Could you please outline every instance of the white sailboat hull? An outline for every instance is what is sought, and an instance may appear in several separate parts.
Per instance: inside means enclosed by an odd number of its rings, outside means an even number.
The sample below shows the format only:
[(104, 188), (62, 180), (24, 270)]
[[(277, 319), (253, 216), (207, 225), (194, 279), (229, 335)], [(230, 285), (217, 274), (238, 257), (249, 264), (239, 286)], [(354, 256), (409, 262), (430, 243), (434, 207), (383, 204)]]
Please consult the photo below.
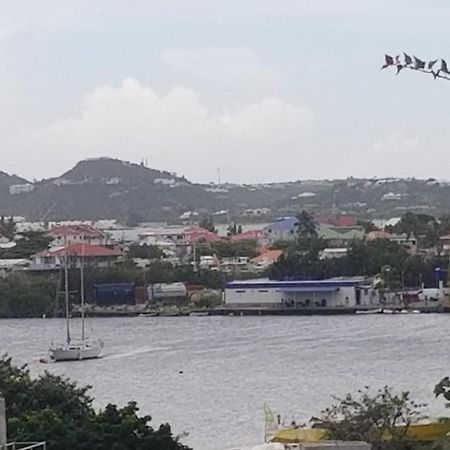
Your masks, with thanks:
[(72, 344), (68, 345), (54, 346), (50, 348), (50, 358), (56, 362), (61, 361), (74, 361), (98, 358), (101, 354), (104, 345), (100, 342), (93, 342), (91, 343)]

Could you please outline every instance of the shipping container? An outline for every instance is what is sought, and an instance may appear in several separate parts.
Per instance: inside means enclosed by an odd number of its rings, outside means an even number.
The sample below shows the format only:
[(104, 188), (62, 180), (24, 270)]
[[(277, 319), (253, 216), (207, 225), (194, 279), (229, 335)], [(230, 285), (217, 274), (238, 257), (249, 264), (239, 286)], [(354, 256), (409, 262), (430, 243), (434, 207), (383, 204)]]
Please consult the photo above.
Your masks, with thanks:
[(143, 304), (147, 302), (148, 300), (148, 291), (146, 287), (144, 286), (136, 286), (135, 289), (135, 294), (136, 304)]
[(94, 294), (94, 298), (97, 305), (102, 306), (130, 304), (135, 304), (135, 283), (110, 283), (106, 284), (96, 284), (93, 286)]
[(148, 286), (148, 298), (150, 301), (165, 300), (178, 300), (187, 298), (187, 289), (185, 284), (180, 282), (174, 283), (159, 283)]

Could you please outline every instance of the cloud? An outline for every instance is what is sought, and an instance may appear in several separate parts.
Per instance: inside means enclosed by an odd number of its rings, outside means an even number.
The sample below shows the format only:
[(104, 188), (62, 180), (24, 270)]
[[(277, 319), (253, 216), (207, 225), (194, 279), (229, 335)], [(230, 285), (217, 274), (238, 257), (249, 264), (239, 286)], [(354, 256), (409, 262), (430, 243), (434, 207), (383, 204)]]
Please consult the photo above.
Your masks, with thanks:
[(20, 142), (20, 148), (30, 167), (42, 167), (42, 159), (47, 162), (45, 176), (54, 175), (64, 170), (81, 158), (100, 156), (110, 156), (136, 161), (146, 157), (152, 167), (175, 171), (195, 181), (207, 182), (214, 179), (217, 167), (221, 167), (225, 180), (246, 182), (284, 179), (289, 176), (297, 177), (298, 169), (286, 172), (286, 164), (301, 163), (301, 148), (314, 124), (314, 114), (308, 107), (285, 102), (277, 98), (265, 98), (253, 104), (214, 116), (202, 103), (199, 97), (193, 90), (182, 87), (174, 87), (166, 93), (160, 94), (130, 77), (117, 87), (110, 86), (98, 87), (85, 98), (83, 109), (78, 117), (59, 119), (46, 128), (35, 131)]
[(239, 48), (228, 48), (206, 47), (208, 48), (190, 49), (176, 49), (165, 52), (163, 56), (163, 61), (177, 71), (195, 77), (231, 85), (236, 83), (253, 84), (271, 84), (275, 82), (277, 77), (275, 71), (255, 52), (249, 49)]

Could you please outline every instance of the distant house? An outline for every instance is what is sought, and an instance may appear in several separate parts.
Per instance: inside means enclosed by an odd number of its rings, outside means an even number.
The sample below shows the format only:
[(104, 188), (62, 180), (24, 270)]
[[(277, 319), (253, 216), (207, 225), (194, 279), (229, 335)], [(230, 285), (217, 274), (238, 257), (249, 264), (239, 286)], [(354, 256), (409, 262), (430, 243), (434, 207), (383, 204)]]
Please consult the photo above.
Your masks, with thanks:
[(439, 238), (438, 247), (439, 250), (441, 254), (446, 256), (450, 255), (450, 235), (444, 235)]
[(89, 225), (83, 224), (77, 224), (73, 225), (58, 225), (53, 227), (48, 233), (49, 236), (53, 238), (51, 246), (56, 247), (60, 247), (82, 242), (94, 245), (107, 245), (109, 237), (106, 233)]
[(234, 242), (238, 241), (247, 240), (254, 240), (258, 242), (262, 241), (264, 237), (264, 231), (262, 230), (247, 230), (247, 231), (234, 235), (230, 237), (230, 240)]
[(342, 227), (324, 226), (320, 226), (317, 231), (319, 237), (323, 239), (328, 247), (335, 248), (347, 248), (355, 240), (362, 240), (364, 237), (364, 229), (361, 227)]
[(283, 252), (280, 250), (268, 250), (260, 255), (254, 258), (250, 262), (250, 270), (254, 272), (261, 272), (269, 268), (273, 264), (278, 261), (281, 256)]
[(268, 243), (271, 244), (278, 241), (292, 241), (296, 239), (297, 235), (297, 230), (299, 222), (296, 217), (284, 217), (278, 219), (274, 222), (263, 229), (265, 238)]
[(221, 241), (224, 239), (215, 233), (198, 226), (190, 226), (185, 231), (186, 242), (190, 244), (196, 243), (201, 241), (204, 242), (216, 242)]
[(320, 260), (334, 259), (339, 258), (346, 256), (348, 252), (348, 248), (324, 248), (320, 253)]
[(31, 192), (33, 191), (35, 187), (34, 184), (28, 183), (24, 184), (18, 184), (10, 185), (9, 188), (9, 193), (12, 195)]
[(88, 267), (92, 267), (101, 268), (110, 267), (119, 261), (122, 256), (122, 252), (117, 249), (112, 249), (107, 247), (82, 243), (78, 243), (63, 247), (54, 247), (44, 251), (37, 253), (31, 257), (31, 262), (30, 270), (57, 270), (64, 266), (66, 257), (71, 268), (80, 268), (81, 260)]
[(271, 209), (267, 207), (263, 207), (263, 208), (250, 209), (246, 209), (245, 211), (245, 215), (247, 216), (254, 217), (263, 216), (271, 213)]
[(395, 242), (404, 247), (408, 254), (412, 255), (416, 255), (418, 251), (418, 246), (417, 239), (413, 236), (409, 236), (405, 233), (401, 234), (392, 234), (385, 231), (375, 230), (367, 233), (366, 238), (367, 241), (378, 239), (387, 239), (392, 242)]

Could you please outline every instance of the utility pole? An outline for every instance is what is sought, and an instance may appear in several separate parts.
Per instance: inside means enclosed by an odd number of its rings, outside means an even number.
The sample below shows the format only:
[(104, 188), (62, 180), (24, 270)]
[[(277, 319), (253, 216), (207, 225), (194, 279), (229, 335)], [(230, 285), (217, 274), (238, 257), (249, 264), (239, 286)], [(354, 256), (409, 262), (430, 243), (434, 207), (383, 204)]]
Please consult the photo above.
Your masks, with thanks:
[(5, 400), (2, 394), (0, 392), (0, 450), (6, 449), (7, 441), (7, 434), (6, 417), (6, 413)]

